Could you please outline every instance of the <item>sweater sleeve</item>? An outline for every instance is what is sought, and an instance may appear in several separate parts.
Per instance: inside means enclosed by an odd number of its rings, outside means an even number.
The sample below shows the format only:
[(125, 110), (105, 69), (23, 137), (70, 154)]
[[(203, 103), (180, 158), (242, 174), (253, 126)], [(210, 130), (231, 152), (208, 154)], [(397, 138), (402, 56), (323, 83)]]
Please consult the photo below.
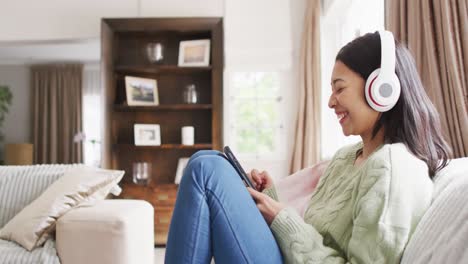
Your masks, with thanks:
[[(286, 208), (279, 213), (271, 224), (272, 231), (282, 251), (285, 263), (399, 263), (405, 245), (409, 235), (409, 228), (398, 227), (383, 221), (383, 215), (390, 210), (405, 210), (401, 208), (387, 208), (386, 203), (389, 194), (390, 168), (386, 166), (372, 166), (373, 168), (366, 172), (366, 176), (360, 186), (358, 197), (353, 210), (353, 225), (347, 249), (338, 250), (324, 245), (322, 235), (311, 225), (307, 223), (293, 210)], [(403, 213), (398, 215), (408, 215)], [(404, 221), (409, 219), (399, 219)]]
[(279, 201), (275, 186), (273, 186), (271, 187), (266, 189), (261, 192), (265, 194), (267, 195), (273, 199), (277, 201)]

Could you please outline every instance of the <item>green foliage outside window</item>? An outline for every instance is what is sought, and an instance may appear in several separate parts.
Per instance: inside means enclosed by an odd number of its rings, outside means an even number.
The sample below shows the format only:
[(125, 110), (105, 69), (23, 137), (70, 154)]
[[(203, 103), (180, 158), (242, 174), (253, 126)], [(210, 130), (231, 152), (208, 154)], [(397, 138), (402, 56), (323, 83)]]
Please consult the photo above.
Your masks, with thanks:
[(4, 138), (3, 132), (1, 130), (4, 121), (7, 113), (11, 104), (12, 98), (12, 94), (8, 86), (0, 86), (0, 142), (2, 142)]
[[(3, 123), (8, 112), (12, 99), (12, 94), (10, 90), (7, 86), (0, 86), (0, 143), (3, 142), (4, 136), (2, 130)], [(1, 158), (0, 161), (0, 165), (3, 164), (3, 160)]]
[(234, 115), (234, 120), (233, 124), (236, 142), (235, 141), (237, 152), (244, 154), (262, 154), (274, 152), (277, 148), (276, 144), (277, 130), (280, 126), (280, 122), (279, 103), (281, 99), (279, 85), (279, 79), (277, 73), (259, 72), (252, 73), (239, 73), (234, 76), (233, 83), (234, 101), (233, 105)]

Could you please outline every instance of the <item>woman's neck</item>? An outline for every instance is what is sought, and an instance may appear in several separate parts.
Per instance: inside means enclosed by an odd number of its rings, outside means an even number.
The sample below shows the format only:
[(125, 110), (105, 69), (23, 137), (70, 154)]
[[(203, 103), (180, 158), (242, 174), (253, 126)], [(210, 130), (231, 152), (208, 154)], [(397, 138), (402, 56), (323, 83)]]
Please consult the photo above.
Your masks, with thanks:
[(361, 136), (363, 143), (363, 148), (360, 157), (363, 160), (367, 159), (378, 147), (384, 143), (384, 130), (382, 127), (373, 138), (371, 133), (365, 135), (361, 135)]

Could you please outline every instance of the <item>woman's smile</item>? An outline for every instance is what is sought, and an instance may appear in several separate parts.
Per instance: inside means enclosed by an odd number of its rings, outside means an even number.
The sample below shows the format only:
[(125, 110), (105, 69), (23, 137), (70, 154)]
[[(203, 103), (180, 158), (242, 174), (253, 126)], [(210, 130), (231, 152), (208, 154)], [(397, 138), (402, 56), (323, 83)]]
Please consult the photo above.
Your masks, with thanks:
[(336, 112), (336, 114), (340, 124), (343, 125), (343, 124), (348, 118), (348, 112)]

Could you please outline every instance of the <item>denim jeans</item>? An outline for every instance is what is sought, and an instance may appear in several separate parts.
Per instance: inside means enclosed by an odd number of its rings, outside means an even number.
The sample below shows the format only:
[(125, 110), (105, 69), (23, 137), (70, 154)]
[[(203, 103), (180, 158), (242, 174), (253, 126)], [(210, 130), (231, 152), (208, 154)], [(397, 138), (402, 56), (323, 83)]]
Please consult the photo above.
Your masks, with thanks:
[(191, 157), (184, 172), (179, 188), (175, 207), (169, 231), (165, 259), (165, 263), (173, 264), (184, 263), (210, 263), (212, 256), (216, 263), (282, 263), (282, 258), (280, 250), (268, 225), (259, 211), (236, 171), (225, 157), (218, 151), (204, 150), (196, 153)]

